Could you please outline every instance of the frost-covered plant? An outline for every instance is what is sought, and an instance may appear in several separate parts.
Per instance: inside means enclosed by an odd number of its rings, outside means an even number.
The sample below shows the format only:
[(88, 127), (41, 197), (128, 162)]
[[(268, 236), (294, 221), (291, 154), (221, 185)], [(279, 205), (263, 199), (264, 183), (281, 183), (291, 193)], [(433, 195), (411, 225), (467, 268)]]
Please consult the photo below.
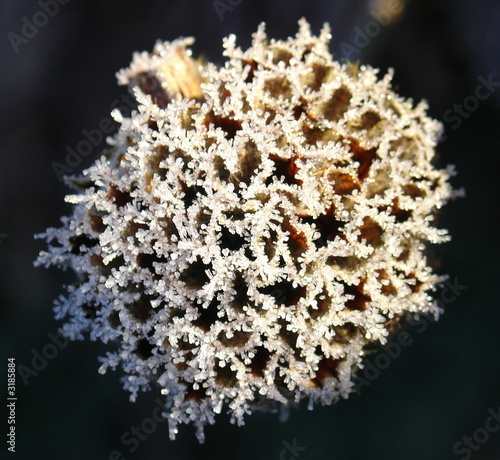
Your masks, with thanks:
[(436, 170), (431, 163), (442, 125), (426, 116), (426, 104), (400, 98), (390, 87), (391, 73), (379, 80), (376, 68), (334, 62), (328, 50), (329, 31), (326, 26), (316, 38), (302, 19), (298, 35), (285, 41), (268, 40), (261, 25), (248, 51), (236, 48), (234, 35), (224, 41), (226, 64), (222, 67), (193, 60), (187, 48), (191, 38), (156, 44), (153, 54), (135, 54), (131, 67), (118, 73), (118, 82), (131, 86), (139, 107), (128, 119), (115, 110), (113, 115), (121, 125), (109, 151), (73, 183), (80, 191), (66, 200), (74, 205), (73, 216), (64, 218), (62, 228), (45, 231), (50, 250), (40, 253), (37, 263), (71, 268), (79, 279), (56, 304), (56, 318), (68, 318), (63, 330), (68, 337), (79, 340), (88, 331), (91, 338), (116, 343), (119, 349), (103, 358), (101, 371), (121, 365), (127, 375), (125, 385), (134, 400), (138, 390), (157, 383), (166, 397), (171, 438), (175, 437), (178, 423), (194, 422), (203, 441), (203, 427), (226, 407), (238, 425), (251, 410), (285, 407), (304, 398), (327, 405), (352, 391), (354, 371), (361, 366), (365, 346), (383, 342), (402, 319), (424, 313), (439, 314), (439, 309), (429, 294), (441, 279), (431, 272), (424, 254), (425, 244), (447, 241), (446, 231), (432, 227), (433, 215), (454, 193), (447, 181), (454, 170)]

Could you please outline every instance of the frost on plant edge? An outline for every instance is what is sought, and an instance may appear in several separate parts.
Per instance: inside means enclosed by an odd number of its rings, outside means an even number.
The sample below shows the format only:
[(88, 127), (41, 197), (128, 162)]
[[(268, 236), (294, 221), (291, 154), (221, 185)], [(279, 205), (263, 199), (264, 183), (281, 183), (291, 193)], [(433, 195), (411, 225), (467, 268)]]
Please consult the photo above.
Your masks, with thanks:
[(171, 438), (175, 437), (178, 423), (195, 423), (199, 440), (203, 440), (203, 427), (226, 407), (234, 423), (243, 424), (244, 415), (254, 410), (272, 410), (305, 399), (327, 405), (353, 391), (352, 375), (362, 364), (363, 348), (370, 343), (385, 343), (390, 332), (409, 316), (440, 313), (430, 294), (443, 278), (432, 273), (424, 254), (425, 244), (448, 241), (447, 231), (432, 226), (434, 213), (455, 193), (447, 183), (454, 169), (438, 170), (431, 164), (442, 125), (426, 116), (426, 104), (403, 99), (391, 90), (391, 73), (379, 79), (375, 68), (334, 62), (328, 50), (329, 30), (325, 25), (319, 37), (312, 36), (306, 20), (301, 20), (298, 36), (282, 41), (268, 40), (261, 25), (248, 51), (239, 50), (232, 35), (223, 42), (228, 61), (221, 67), (191, 59), (188, 47), (192, 38), (156, 44), (153, 54), (136, 53), (130, 67), (117, 73), (119, 83), (131, 87), (139, 106), (128, 118), (114, 110), (113, 115), (121, 125), (107, 152), (79, 178), (70, 179), (78, 192), (66, 198), (74, 207), (73, 216), (64, 218), (60, 229), (49, 228), (42, 236), (50, 246), (35, 263), (73, 269), (79, 278), (56, 303), (56, 318), (67, 320), (62, 329), (69, 338), (81, 340), (86, 332), (92, 339), (115, 343), (119, 348), (102, 359), (101, 372), (120, 366), (125, 370), (124, 386), (135, 400), (138, 391), (156, 383), (165, 397)]

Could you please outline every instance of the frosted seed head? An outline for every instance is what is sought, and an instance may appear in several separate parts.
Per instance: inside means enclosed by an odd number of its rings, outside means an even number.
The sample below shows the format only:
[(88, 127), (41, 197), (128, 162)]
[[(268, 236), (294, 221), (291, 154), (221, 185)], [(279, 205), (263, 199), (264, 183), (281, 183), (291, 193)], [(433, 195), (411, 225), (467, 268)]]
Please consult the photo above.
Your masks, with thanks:
[(301, 20), (298, 36), (282, 41), (267, 39), (262, 25), (256, 32), (252, 46), (246, 51), (237, 48), (234, 35), (224, 41), (226, 64), (221, 68), (192, 59), (189, 49), (191, 38), (156, 44), (154, 52), (136, 54), (130, 67), (117, 73), (119, 83), (130, 85), (139, 107), (129, 117), (113, 114), (122, 127), (112, 141), (113, 150), (83, 173), (78, 193), (67, 198), (74, 206), (73, 216), (64, 219), (62, 227), (44, 233), (50, 248), (40, 254), (37, 264), (70, 267), (78, 274), (78, 283), (57, 301), (56, 317), (68, 319), (63, 331), (74, 340), (89, 332), (91, 338), (114, 342), (117, 350), (103, 358), (100, 372), (121, 366), (126, 374), (124, 385), (134, 399), (138, 391), (156, 383), (165, 397), (171, 437), (175, 438), (178, 423), (195, 423), (199, 440), (203, 440), (203, 426), (225, 407), (239, 425), (252, 410), (273, 410), (307, 398), (311, 403), (329, 404), (353, 391), (353, 378), (367, 345), (382, 342), (409, 316), (440, 312), (430, 296), (441, 278), (431, 272), (424, 255), (424, 244), (447, 241), (446, 231), (432, 227), (432, 215), (454, 194), (448, 182), (453, 170), (438, 171), (431, 163), (441, 125), (426, 116), (426, 106), (400, 98), (391, 88), (392, 72), (379, 79), (376, 68), (335, 62), (328, 51), (329, 29), (325, 27), (318, 38), (312, 35), (306, 20)]

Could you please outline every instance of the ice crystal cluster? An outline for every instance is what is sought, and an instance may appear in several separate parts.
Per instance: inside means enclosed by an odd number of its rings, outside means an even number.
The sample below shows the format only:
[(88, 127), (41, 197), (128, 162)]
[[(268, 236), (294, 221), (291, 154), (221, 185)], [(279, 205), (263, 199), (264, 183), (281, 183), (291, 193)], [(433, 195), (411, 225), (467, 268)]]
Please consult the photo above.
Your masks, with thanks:
[(402, 319), (425, 313), (440, 313), (430, 294), (441, 279), (428, 267), (424, 251), (426, 244), (448, 240), (446, 231), (433, 227), (434, 213), (454, 194), (448, 182), (453, 169), (437, 170), (432, 164), (441, 125), (426, 115), (426, 105), (401, 98), (391, 88), (391, 73), (380, 79), (375, 68), (335, 62), (328, 50), (329, 32), (327, 27), (314, 37), (304, 19), (296, 37), (282, 41), (268, 40), (261, 25), (248, 51), (236, 47), (234, 35), (223, 41), (227, 62), (221, 67), (189, 57), (191, 38), (156, 44), (153, 53), (136, 54), (130, 67), (117, 73), (119, 83), (130, 86), (139, 106), (128, 118), (112, 113), (121, 126), (108, 151), (82, 177), (71, 179), (78, 192), (66, 199), (75, 206), (71, 217), (64, 218), (62, 228), (46, 230), (49, 250), (40, 254), (37, 264), (71, 268), (79, 278), (56, 303), (56, 316), (68, 319), (63, 329), (70, 338), (79, 339), (88, 331), (92, 339), (115, 343), (119, 349), (103, 358), (102, 372), (120, 365), (126, 373), (125, 385), (134, 400), (138, 391), (157, 384), (165, 396), (171, 437), (175, 437), (178, 423), (195, 423), (201, 441), (205, 423), (214, 423), (214, 415), (227, 410), (239, 425), (250, 411), (282, 408), (302, 399), (327, 404), (352, 392), (354, 374), (368, 345), (383, 343)]

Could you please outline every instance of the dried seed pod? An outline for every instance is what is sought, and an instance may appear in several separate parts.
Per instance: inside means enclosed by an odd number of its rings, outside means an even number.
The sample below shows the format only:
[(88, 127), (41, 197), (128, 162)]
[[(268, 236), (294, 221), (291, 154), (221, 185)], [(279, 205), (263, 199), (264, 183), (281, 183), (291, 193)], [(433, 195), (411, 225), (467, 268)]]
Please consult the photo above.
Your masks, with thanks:
[(131, 85), (140, 108), (128, 118), (117, 116), (121, 124), (112, 153), (96, 162), (85, 174), (85, 190), (68, 198), (75, 210), (60, 229), (47, 229), (48, 251), (41, 253), (37, 264), (70, 266), (80, 279), (56, 305), (57, 318), (68, 318), (63, 331), (73, 339), (89, 331), (92, 338), (116, 343), (118, 350), (103, 359), (102, 371), (120, 364), (128, 376), (124, 383), (134, 399), (138, 390), (157, 383), (165, 395), (172, 438), (180, 422), (194, 422), (202, 441), (204, 426), (226, 407), (238, 423), (253, 409), (270, 409), (304, 399), (328, 404), (352, 391), (354, 373), (361, 363), (364, 347), (383, 342), (402, 316), (440, 311), (429, 295), (440, 278), (432, 273), (423, 254), (423, 243), (447, 241), (446, 232), (432, 227), (430, 216), (454, 194), (447, 181), (453, 170), (439, 171), (431, 164), (441, 125), (427, 116), (424, 102), (414, 106), (391, 91), (391, 74), (379, 79), (374, 68), (336, 63), (328, 52), (329, 30), (325, 27), (319, 37), (311, 35), (308, 24), (302, 19), (297, 37), (282, 41), (268, 40), (261, 26), (247, 52), (236, 47), (234, 35), (224, 41), (227, 64), (222, 68), (192, 60), (186, 51), (191, 39), (157, 44), (152, 54), (136, 54), (130, 67), (118, 73), (119, 83)]

